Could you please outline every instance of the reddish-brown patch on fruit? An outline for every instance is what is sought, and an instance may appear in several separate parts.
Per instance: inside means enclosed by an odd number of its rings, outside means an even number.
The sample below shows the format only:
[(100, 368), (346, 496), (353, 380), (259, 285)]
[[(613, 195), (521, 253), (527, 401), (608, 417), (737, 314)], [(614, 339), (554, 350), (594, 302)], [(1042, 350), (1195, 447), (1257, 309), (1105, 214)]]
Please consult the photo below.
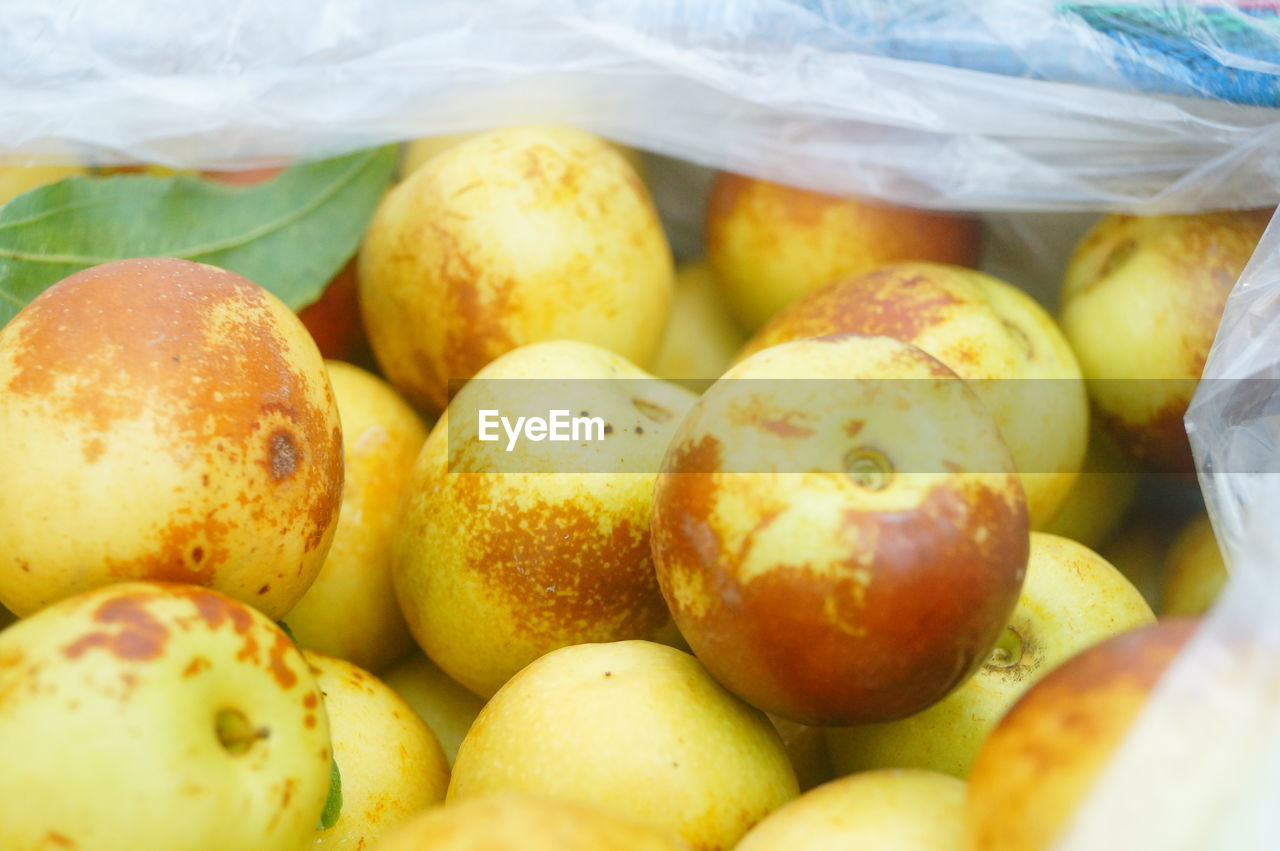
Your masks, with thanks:
[(307, 694), (303, 699), (303, 704), (306, 709), (314, 709), (318, 702), (317, 695), (313, 692)]
[(124, 579), (141, 579), (197, 585), (208, 585), (213, 581), (218, 568), (228, 560), (224, 542), (232, 531), (232, 527), (211, 514), (198, 520), (182, 522), (175, 519), (158, 530), (152, 537), (153, 544), (144, 554), (131, 560), (103, 559), (112, 576)]
[(441, 314), (445, 319), (443, 347), (438, 360), (424, 355), (419, 365), (426, 368), (425, 398), (420, 400), (434, 410), (442, 410), (448, 402), (449, 379), (468, 379), (489, 362), (519, 344), (497, 318), (519, 312), (512, 302), (517, 283), (510, 279), (497, 280), (483, 274), (455, 232), (449, 227), (433, 222), (430, 227), (439, 248), (439, 265), (436, 272), (441, 299)]
[[(722, 443), (714, 436), (704, 435), (695, 443), (683, 442), (669, 451), (657, 483), (653, 529), (653, 546), (655, 550), (661, 549), (664, 562), (683, 570), (695, 569), (698, 565), (718, 563), (723, 553), (723, 544), (718, 533), (709, 523), (716, 501), (717, 476), (722, 464)], [(662, 512), (664, 522), (659, 522), (658, 509)]]
[(364, 328), (358, 293), (357, 263), (354, 259), (347, 263), (327, 285), (318, 300), (299, 311), (298, 316), (315, 341), (323, 357), (367, 365), (373, 362)]
[(523, 505), (512, 499), (494, 497), (491, 475), (456, 476), (449, 496), (467, 512), (484, 520), (468, 529), (467, 569), (498, 599), (516, 613), (512, 620), (522, 632), (540, 639), (555, 640), (582, 625), (598, 625), (633, 635), (650, 634), (668, 619), (652, 568), (648, 528), (621, 516), (601, 528), (599, 507), (588, 503), (539, 501)]
[(779, 410), (770, 399), (754, 393), (731, 402), (726, 413), (730, 425), (750, 427), (784, 438), (798, 437), (803, 438), (813, 436), (814, 430), (795, 421), (804, 420), (809, 416), (805, 411), (795, 410)]
[(101, 648), (123, 660), (146, 661), (157, 658), (163, 651), (169, 637), (169, 629), (148, 610), (148, 602), (158, 598), (153, 593), (131, 593), (107, 599), (95, 611), (93, 620), (108, 627), (119, 627), (115, 632), (89, 632), (65, 647), (63, 651), (68, 658), (76, 659), (92, 648)]
[(216, 630), (228, 621), (238, 635), (247, 636), (254, 625), (254, 618), (250, 610), (243, 604), (222, 594), (197, 588), (175, 589), (176, 593), (187, 596), (195, 608), (198, 616), (210, 630)]
[(917, 260), (973, 267), (979, 258), (981, 228), (976, 218), (889, 205), (865, 199), (839, 197), (722, 172), (711, 188), (706, 221), (707, 254), (714, 260), (726, 247), (727, 222), (749, 220), (753, 231), (762, 239), (780, 230), (817, 233), (838, 223), (844, 227), (851, 247), (842, 264), (846, 271), (860, 271), (891, 262)]
[(184, 669), (182, 675), (185, 679), (192, 677), (209, 668), (213, 665), (208, 658), (203, 656), (195, 656)]
[(282, 631), (277, 631), (274, 642), (268, 652), (268, 668), (273, 677), (282, 689), (291, 689), (297, 682), (297, 676), (293, 669), (288, 665), (287, 656), (298, 653), (291, 640)]
[(930, 277), (930, 267), (916, 264), (880, 267), (863, 275), (838, 281), (803, 298), (772, 319), (746, 347), (744, 353), (752, 353), (773, 345), (800, 339), (838, 334), (857, 334), (889, 337), (911, 343), (926, 329), (945, 322), (954, 309), (965, 304), (963, 299)]
[(304, 721), (304, 726), (308, 729), (313, 729), (316, 725), (316, 717), (312, 714), (306, 714)]
[[(315, 487), (317, 490), (307, 508), (308, 525), (305, 546), (307, 552), (312, 552), (322, 544), (327, 533), (331, 532), (335, 526), (341, 504), (344, 485), (343, 439), (339, 423), (335, 420), (328, 434), (327, 445), (335, 448), (334, 452), (326, 452), (318, 456), (325, 462), (318, 483), (309, 483), (307, 487)], [(332, 400), (332, 390), (327, 390), (328, 397)]]
[[(890, 512), (847, 510), (843, 518), (851, 541), (874, 541), (872, 552), (854, 553), (837, 573), (803, 564), (780, 564), (742, 583), (737, 574), (740, 558), (725, 559), (693, 539), (701, 527), (710, 530), (708, 507), (674, 513), (665, 521), (663, 563), (700, 575), (704, 587), (714, 592), (718, 602), (700, 615), (684, 610), (668, 595), (674, 617), (695, 651), (717, 678), (751, 703), (786, 718), (810, 724), (855, 723), (901, 718), (941, 698), (980, 665), (1008, 618), (1020, 588), (1028, 552), (1026, 508), (1021, 499), (1009, 500), (1017, 482), (1008, 476), (1004, 491), (975, 484), (960, 490), (939, 484), (927, 493), (915, 510)], [(670, 476), (660, 497), (662, 513), (671, 512), (672, 485), (690, 476)]]
[(1176, 399), (1163, 406), (1146, 423), (1134, 424), (1121, 417), (1110, 414), (1094, 405), (1094, 414), (1102, 429), (1116, 440), (1126, 454), (1154, 472), (1181, 475), (1194, 475), (1194, 460), (1184, 421), (1189, 399)]
[(46, 834), (45, 839), (46, 843), (60, 847), (67, 848), (77, 848), (78, 844), (74, 840), (59, 832), (50, 829)]
[(778, 184), (771, 184), (760, 182), (758, 192), (765, 197), (771, 196), (776, 203), (777, 213), (784, 221), (784, 226), (788, 222), (802, 228), (813, 228), (821, 226), (824, 218), (831, 209), (843, 207), (855, 202), (838, 197)]

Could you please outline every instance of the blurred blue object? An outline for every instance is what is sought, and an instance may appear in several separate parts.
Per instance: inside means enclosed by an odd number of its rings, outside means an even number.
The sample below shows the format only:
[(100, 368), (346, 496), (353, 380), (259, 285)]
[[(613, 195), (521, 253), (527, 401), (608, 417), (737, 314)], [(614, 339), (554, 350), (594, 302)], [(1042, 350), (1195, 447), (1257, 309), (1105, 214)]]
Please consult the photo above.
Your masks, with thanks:
[(1021, 29), (1011, 16), (1011, 4), (971, 4), (934, 0), (891, 2), (884, 0), (797, 0), (798, 5), (827, 22), (866, 53), (1003, 75), (1207, 98), (1266, 107), (1280, 106), (1280, 2), (1199, 4), (1164, 3), (1159, 5), (1070, 3), (1050, 7), (1057, 15), (1052, 27), (1045, 29), (1045, 6), (1027, 3), (1029, 27)]

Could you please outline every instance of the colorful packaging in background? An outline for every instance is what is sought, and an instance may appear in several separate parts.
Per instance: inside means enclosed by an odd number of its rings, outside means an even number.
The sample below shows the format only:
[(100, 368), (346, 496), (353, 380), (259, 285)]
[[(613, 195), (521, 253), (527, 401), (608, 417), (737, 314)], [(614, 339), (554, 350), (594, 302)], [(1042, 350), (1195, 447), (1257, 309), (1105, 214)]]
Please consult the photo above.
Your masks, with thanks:
[[(565, 122), (671, 157), (829, 192), (859, 194), (917, 206), (985, 211), (1016, 231), (1019, 213), (1118, 210), (1148, 213), (1275, 206), (1280, 195), (1280, 2), (1054, 3), (1037, 0), (746, 0), (711, 4), (684, 0), (439, 0), (283, 0), (269, 4), (222, 0), (175, 4), (130, 0), (94, 5), (9, 0), (0, 19), (0, 162), (92, 157), (97, 163), (156, 162), (182, 167), (270, 165), (411, 138), (516, 123)], [(1070, 849), (1280, 848), (1280, 811), (1272, 801), (1280, 782), (1280, 533), (1270, 519), (1280, 515), (1280, 384), (1280, 356), (1280, 231), (1273, 222), (1228, 304), (1205, 377), (1187, 419), (1206, 500), (1234, 575), (1200, 634), (1174, 665), (1062, 845)]]

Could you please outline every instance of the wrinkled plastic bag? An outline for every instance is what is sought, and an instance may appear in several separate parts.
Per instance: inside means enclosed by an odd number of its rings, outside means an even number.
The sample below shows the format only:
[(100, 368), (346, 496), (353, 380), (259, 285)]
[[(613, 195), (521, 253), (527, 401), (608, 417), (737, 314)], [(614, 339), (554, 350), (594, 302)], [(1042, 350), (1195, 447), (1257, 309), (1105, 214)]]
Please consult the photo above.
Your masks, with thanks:
[[(1193, 209), (1270, 204), (1280, 175), (1280, 128), (1273, 109), (1211, 99), (1214, 86), (1196, 87), (1194, 69), (1140, 50), (1084, 13), (1065, 14), (1046, 0), (750, 0), (707, 4), (689, 0), (492, 0), (488, 2), (393, 0), (209, 0), (187, 4), (126, 0), (95, 4), (6, 0), (0, 20), (0, 136), (17, 156), (65, 157), (67, 146), (90, 145), (104, 162), (144, 160), (180, 166), (256, 163), (342, 152), (391, 140), (527, 121), (556, 120), (587, 127), (622, 142), (700, 163), (835, 192), (857, 192), (917, 205), (985, 209)], [(1276, 104), (1280, 35), (1271, 18), (1210, 4), (1211, 18), (1152, 7), (1174, 44), (1218, 62), (1219, 77), (1267, 80), (1235, 93), (1251, 103)]]
[[(928, 207), (985, 211), (1005, 256), (1026, 254), (1028, 276), (1056, 277), (1081, 211), (1176, 212), (1275, 205), (1280, 198), (1280, 12), (1277, 2), (1088, 4), (1020, 0), (754, 0), (709, 4), (690, 0), (559, 0), (419, 3), (412, 0), (210, 0), (192, 5), (126, 0), (101, 5), (9, 0), (0, 5), (0, 161), (88, 159), (103, 164), (145, 161), (180, 167), (260, 166), (417, 137), (523, 122), (565, 122), (706, 168), (724, 168), (827, 192), (857, 194)], [(1070, 849), (1280, 848), (1280, 664), (1280, 531), (1271, 520), (1280, 512), (1280, 227), (1273, 223), (1233, 294), (1188, 418), (1201, 484), (1233, 577), (1200, 633), (1169, 671), (1061, 845)], [(672, 166), (656, 191), (667, 210), (686, 209), (677, 226), (692, 252), (698, 217), (679, 204), (706, 175), (697, 168)]]

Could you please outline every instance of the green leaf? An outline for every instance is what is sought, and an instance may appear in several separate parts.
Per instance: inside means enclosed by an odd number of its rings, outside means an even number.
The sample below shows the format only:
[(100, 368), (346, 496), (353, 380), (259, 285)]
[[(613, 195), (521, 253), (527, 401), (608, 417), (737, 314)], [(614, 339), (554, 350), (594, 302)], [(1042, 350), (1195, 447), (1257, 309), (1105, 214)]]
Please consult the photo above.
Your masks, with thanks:
[(341, 784), (341, 778), (337, 762), (334, 758), (331, 763), (331, 773), (329, 793), (317, 827), (318, 830), (328, 830), (338, 821), (343, 802)]
[(227, 186), (192, 176), (154, 176), (72, 177), (26, 192), (0, 207), (0, 327), (47, 287), (78, 270), (112, 260), (161, 256), (178, 257), (215, 265), (239, 273), (274, 293), (295, 311), (316, 300), (331, 279), (353, 255), (392, 175), (396, 153), (392, 146), (290, 167), (268, 182), (246, 187)]

